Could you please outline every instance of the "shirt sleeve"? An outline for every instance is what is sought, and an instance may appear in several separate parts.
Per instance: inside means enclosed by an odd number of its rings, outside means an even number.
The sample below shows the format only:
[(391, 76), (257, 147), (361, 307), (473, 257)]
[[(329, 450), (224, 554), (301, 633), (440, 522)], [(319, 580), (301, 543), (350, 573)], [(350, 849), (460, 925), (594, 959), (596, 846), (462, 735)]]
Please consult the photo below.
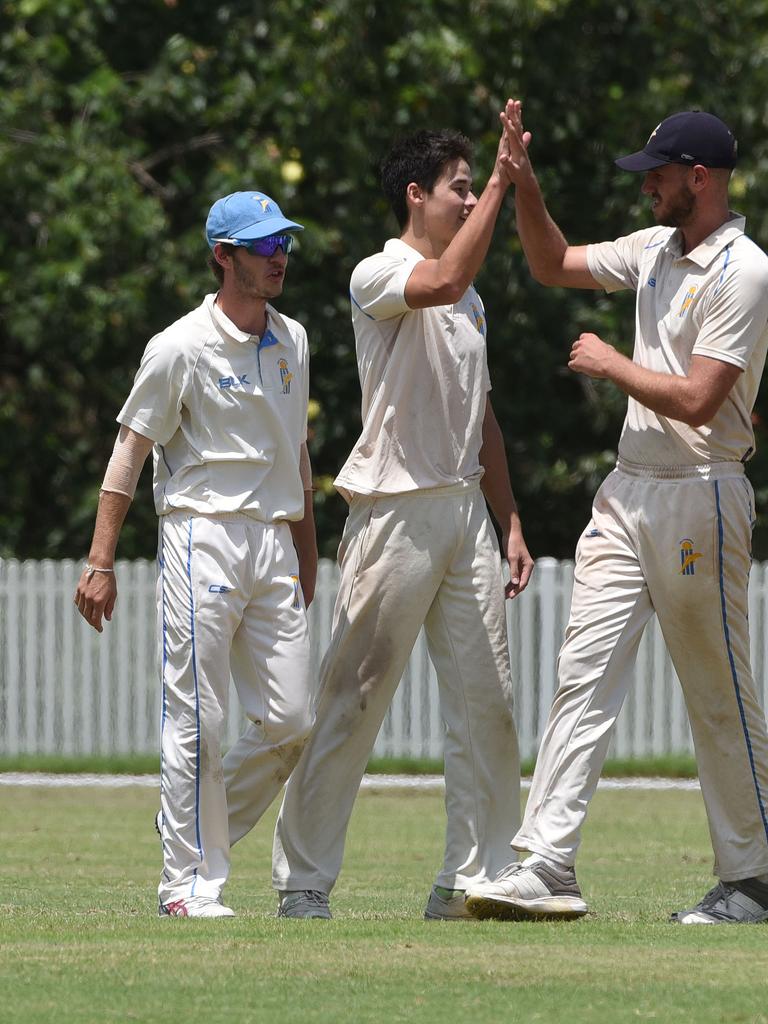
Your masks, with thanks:
[(117, 417), (118, 422), (149, 438), (157, 444), (166, 445), (180, 427), (182, 402), (186, 373), (183, 357), (167, 334), (161, 333), (150, 340), (145, 350), (129, 396)]
[(727, 254), (732, 251), (730, 247), (725, 251), (723, 271), (708, 302), (702, 324), (691, 354), (708, 356), (746, 369), (755, 348), (765, 331), (768, 320), (768, 265), (763, 262), (750, 264), (743, 259), (727, 259)]
[(644, 256), (666, 242), (666, 234), (659, 239), (657, 229), (653, 228), (620, 237), (615, 240), (587, 245), (587, 258), (588, 268), (594, 279), (608, 292), (630, 289), (637, 290), (641, 266)]
[(382, 253), (367, 258), (358, 265), (353, 272), (350, 285), (350, 300), (360, 311), (373, 320), (387, 320), (412, 311), (405, 300), (405, 286), (413, 270), (415, 263)]

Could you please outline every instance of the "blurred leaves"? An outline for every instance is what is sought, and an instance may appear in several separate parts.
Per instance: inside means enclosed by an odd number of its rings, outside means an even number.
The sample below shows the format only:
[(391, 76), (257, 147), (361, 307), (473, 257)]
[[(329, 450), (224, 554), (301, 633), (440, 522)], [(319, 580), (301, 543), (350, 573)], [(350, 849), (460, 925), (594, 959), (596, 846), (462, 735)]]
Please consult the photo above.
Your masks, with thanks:
[[(312, 348), (312, 451), (318, 486), (317, 511), (323, 554), (334, 555), (345, 508), (329, 485), (359, 431), (359, 389), (347, 302), (351, 268), (397, 230), (378, 189), (376, 166), (395, 134), (424, 126), (460, 127), (476, 142), (476, 176), (481, 187), (496, 151), (498, 111), (507, 95), (523, 96), (535, 161), (553, 214), (573, 243), (614, 237), (651, 223), (637, 178), (617, 172), (612, 157), (640, 146), (658, 121), (675, 110), (699, 106), (722, 115), (738, 133), (743, 159), (733, 191), (754, 240), (768, 245), (768, 12), (762, 0), (730, 0), (727, 17), (703, 0), (680, 5), (589, 0), (276, 0), (268, 4), (254, 0), (0, 0), (0, 409), (0, 462), (5, 494), (0, 509), (0, 555), (77, 557), (87, 552), (97, 493), (116, 430), (115, 421), (148, 338), (214, 289), (202, 232), (207, 209), (217, 196), (251, 186), (275, 195), (290, 215), (305, 224), (280, 306), (307, 326)], [(588, 327), (629, 352), (633, 333), (633, 297), (545, 290), (531, 281), (516, 237), (510, 199), (478, 286), (487, 306), (494, 406), (504, 431), (529, 543), (534, 553), (570, 557), (596, 486), (612, 463), (626, 402), (611, 386), (574, 377), (564, 368), (570, 341)], [(153, 554), (155, 528), (147, 470), (119, 546), (124, 557)], [(759, 502), (756, 556), (768, 558), (768, 458), (762, 394), (757, 413), (758, 453), (752, 471)]]

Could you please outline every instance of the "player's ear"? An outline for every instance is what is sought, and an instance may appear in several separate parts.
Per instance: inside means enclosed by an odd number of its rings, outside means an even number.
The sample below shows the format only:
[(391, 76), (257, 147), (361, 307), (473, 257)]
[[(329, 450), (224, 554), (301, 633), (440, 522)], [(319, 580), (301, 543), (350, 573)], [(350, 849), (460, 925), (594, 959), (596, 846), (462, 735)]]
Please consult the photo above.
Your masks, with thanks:
[(708, 168), (702, 165), (694, 165), (692, 169), (692, 184), (695, 189), (700, 191), (702, 189), (710, 182), (710, 172)]
[(409, 205), (417, 206), (417, 207), (422, 205), (424, 200), (424, 191), (421, 186), (414, 182), (410, 182), (406, 188), (406, 198)]
[(230, 265), (232, 258), (231, 248), (217, 241), (214, 246), (212, 252), (214, 258), (219, 265), (223, 267), (226, 267)]

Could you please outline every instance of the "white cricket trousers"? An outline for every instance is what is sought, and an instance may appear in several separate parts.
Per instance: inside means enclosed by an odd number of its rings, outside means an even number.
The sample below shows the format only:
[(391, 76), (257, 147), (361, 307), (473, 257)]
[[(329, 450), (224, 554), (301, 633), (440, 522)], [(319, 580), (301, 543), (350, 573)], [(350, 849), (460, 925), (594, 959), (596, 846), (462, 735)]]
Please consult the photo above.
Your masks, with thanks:
[(382, 722), (423, 624), (438, 681), (441, 712), (445, 727), (445, 771), (447, 826), (445, 860), (436, 883), (458, 889), (495, 875), (509, 859), (509, 835), (519, 822), (519, 757), (512, 708), (512, 690), (499, 550), (480, 490), (477, 485), (421, 491), (380, 498), (354, 496), (339, 551), (341, 582), (335, 607), (331, 642), (321, 667), (320, 694), (315, 726), (303, 755), (286, 789), (276, 828), (273, 861), (273, 885), (280, 890), (315, 889), (330, 893), (340, 871), (347, 827), (359, 785)]
[(558, 662), (559, 685), (541, 746), (523, 824), (512, 843), (515, 849), (535, 852), (566, 864), (574, 864), (582, 825), (603, 765), (614, 724), (627, 692), (642, 631), (655, 611), (686, 701), (715, 858), (714, 873), (727, 882), (768, 872), (768, 733), (750, 667), (747, 592), (754, 507), (753, 491), (740, 464), (729, 463), (664, 470), (628, 465), (620, 461), (596, 494), (591, 521), (578, 543), (570, 620)]
[[(161, 800), (164, 869), (158, 891), (161, 903), (196, 895), (217, 899), (228, 877), (231, 845), (255, 824), (280, 790), (302, 750), (312, 721), (308, 634), (305, 609), (298, 581), (298, 562), (287, 522), (262, 523), (240, 513), (209, 517), (177, 511), (160, 519), (158, 611), (162, 666)], [(222, 763), (220, 737), (227, 712), (230, 672), (249, 725)]]

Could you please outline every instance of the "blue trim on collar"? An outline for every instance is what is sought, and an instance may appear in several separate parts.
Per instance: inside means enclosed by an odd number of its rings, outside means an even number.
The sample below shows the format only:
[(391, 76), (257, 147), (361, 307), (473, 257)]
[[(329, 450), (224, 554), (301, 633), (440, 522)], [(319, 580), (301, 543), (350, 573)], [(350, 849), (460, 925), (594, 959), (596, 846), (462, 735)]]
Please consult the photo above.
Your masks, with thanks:
[(280, 344), (279, 339), (274, 334), (268, 326), (258, 345), (259, 350), (276, 345)]

